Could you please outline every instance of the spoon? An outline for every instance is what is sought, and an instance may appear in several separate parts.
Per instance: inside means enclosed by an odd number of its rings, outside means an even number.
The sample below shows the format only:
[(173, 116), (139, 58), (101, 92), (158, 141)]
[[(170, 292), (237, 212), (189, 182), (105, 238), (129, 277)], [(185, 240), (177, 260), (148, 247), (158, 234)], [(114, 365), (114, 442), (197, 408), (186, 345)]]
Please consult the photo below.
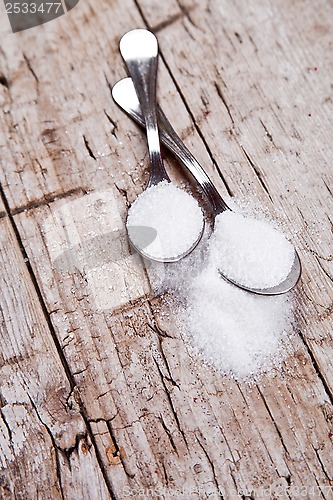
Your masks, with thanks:
[[(160, 131), (160, 136), (163, 143), (180, 161), (187, 168), (198, 183), (210, 204), (213, 217), (214, 218), (225, 210), (231, 210), (225, 202), (215, 187), (202, 167), (180, 138), (176, 133), (160, 107), (158, 105), (158, 123)], [(116, 83), (112, 90), (112, 96), (116, 103), (129, 115), (140, 124), (144, 126), (144, 122), (138, 98), (131, 78), (125, 78)], [(240, 288), (253, 293), (261, 295), (279, 295), (288, 292), (298, 283), (301, 273), (301, 263), (297, 252), (294, 248), (294, 261), (288, 276), (278, 285), (265, 288), (252, 288), (235, 281), (229, 277), (221, 274), (224, 279)]]
[[(150, 174), (148, 183), (146, 189), (156, 185), (163, 181), (171, 182), (163, 163), (160, 148), (160, 142), (157, 115), (156, 87), (158, 56), (158, 45), (156, 37), (150, 31), (143, 29), (136, 29), (128, 32), (121, 38), (119, 47), (121, 55), (126, 63), (134, 85), (133, 92), (137, 97), (141, 111), (142, 120), (146, 128), (148, 146), (150, 161)], [(202, 225), (201, 230), (197, 238), (188, 249), (180, 254), (161, 259), (157, 258), (153, 258), (145, 253), (142, 247), (137, 246), (129, 231), (129, 237), (133, 246), (140, 254), (149, 259), (164, 262), (174, 262), (180, 260), (191, 252), (198, 244), (203, 234), (204, 228), (204, 220), (202, 217)]]

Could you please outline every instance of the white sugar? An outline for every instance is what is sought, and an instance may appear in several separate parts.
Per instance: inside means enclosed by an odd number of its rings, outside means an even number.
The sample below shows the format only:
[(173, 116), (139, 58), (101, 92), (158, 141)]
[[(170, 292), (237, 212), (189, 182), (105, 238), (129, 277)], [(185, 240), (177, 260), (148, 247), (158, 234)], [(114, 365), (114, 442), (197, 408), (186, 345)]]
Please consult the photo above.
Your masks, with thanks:
[(186, 296), (178, 310), (178, 318), (184, 332), (188, 335), (193, 349), (201, 355), (205, 361), (224, 373), (232, 376), (237, 379), (251, 379), (279, 365), (285, 354), (285, 348), (282, 342), (290, 332), (292, 321), (292, 305), (289, 297), (285, 296), (269, 297), (257, 296), (244, 291), (228, 283), (222, 279), (217, 269), (210, 263), (207, 268), (203, 269), (194, 280), (189, 283), (186, 289)]
[[(281, 273), (275, 264), (265, 265), (264, 258), (268, 252), (275, 252), (278, 246), (279, 250), (275, 255), (278, 260), (289, 259), (283, 253), (285, 247), (287, 255), (290, 250), (290, 244), (285, 245), (284, 237), (279, 235), (269, 222), (257, 221), (227, 212), (218, 218), (215, 231), (210, 238), (206, 235), (194, 252), (177, 264), (163, 265), (163, 287), (169, 292), (167, 301), (172, 299), (172, 309), (189, 348), (221, 373), (239, 380), (253, 381), (273, 368), (278, 368), (283, 360), (291, 349), (289, 339), (293, 329), (293, 316), (292, 293), (272, 297), (255, 295), (240, 289), (226, 282), (220, 275), (221, 255), (229, 250), (234, 252), (234, 260), (229, 262), (229, 270), (233, 272), (236, 265), (235, 278), (246, 278), (250, 286), (263, 286), (276, 285), (288, 272), (288, 264)], [(258, 266), (254, 261), (251, 272), (249, 272), (243, 249), (249, 250), (249, 239), (255, 239), (254, 235), (260, 236), (257, 246), (249, 252), (253, 261), (256, 257), (263, 262)], [(243, 233), (237, 237), (232, 233), (232, 228)], [(241, 248), (237, 246), (241, 236), (245, 236)], [(253, 229), (248, 231), (244, 226), (246, 222)], [(273, 251), (269, 246), (267, 240), (273, 241)]]
[(170, 260), (187, 252), (196, 242), (200, 236), (203, 226), (203, 215), (197, 201), (185, 191), (166, 181), (162, 182), (149, 188), (138, 197), (132, 205), (129, 211), (127, 221), (127, 229), (131, 240), (135, 247), (147, 257), (153, 260)]
[(215, 264), (224, 275), (239, 283), (249, 287), (264, 288), (271, 287), (279, 284), (288, 276), (294, 261), (294, 249), (291, 243), (285, 238), (283, 234), (274, 228), (268, 221), (251, 218), (245, 218), (240, 214), (227, 210), (216, 218), (214, 235), (211, 240), (211, 258), (215, 259)]

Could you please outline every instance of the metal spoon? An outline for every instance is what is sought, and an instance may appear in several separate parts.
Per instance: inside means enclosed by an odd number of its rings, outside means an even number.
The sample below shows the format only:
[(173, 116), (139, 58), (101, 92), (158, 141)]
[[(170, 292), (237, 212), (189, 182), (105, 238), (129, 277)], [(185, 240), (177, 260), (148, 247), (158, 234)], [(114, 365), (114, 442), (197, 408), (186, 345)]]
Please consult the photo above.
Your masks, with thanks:
[[(133, 90), (134, 94), (138, 96), (139, 107), (142, 111), (142, 120), (146, 127), (148, 147), (150, 159), (150, 174), (147, 189), (163, 181), (171, 182), (164, 167), (160, 149), (160, 142), (157, 118), (156, 84), (158, 57), (158, 45), (156, 37), (149, 31), (142, 29), (136, 29), (126, 33), (121, 39), (119, 47), (122, 56), (126, 63), (134, 85)], [(153, 260), (168, 262), (174, 262), (180, 260), (192, 251), (198, 244), (202, 236), (204, 229), (204, 221), (202, 218), (202, 226), (201, 231), (197, 239), (186, 251), (181, 254), (164, 259), (153, 258), (145, 253), (142, 247), (138, 247), (133, 240), (129, 230), (129, 237), (134, 248), (142, 255)]]
[[(210, 203), (214, 219), (219, 214), (226, 210), (231, 210), (216, 189), (204, 170), (176, 133), (163, 112), (158, 105), (158, 122), (161, 140), (166, 147), (179, 159), (190, 172), (198, 183)], [(139, 101), (131, 78), (125, 78), (114, 85), (112, 92), (113, 98), (118, 105), (137, 122), (144, 126), (144, 122), (142, 115)], [(275, 286), (266, 288), (251, 288), (235, 281), (221, 273), (224, 278), (231, 283), (247, 291), (261, 295), (277, 295), (285, 293), (291, 290), (298, 283), (301, 273), (301, 263), (297, 251), (295, 250), (294, 262), (288, 276), (279, 284)]]

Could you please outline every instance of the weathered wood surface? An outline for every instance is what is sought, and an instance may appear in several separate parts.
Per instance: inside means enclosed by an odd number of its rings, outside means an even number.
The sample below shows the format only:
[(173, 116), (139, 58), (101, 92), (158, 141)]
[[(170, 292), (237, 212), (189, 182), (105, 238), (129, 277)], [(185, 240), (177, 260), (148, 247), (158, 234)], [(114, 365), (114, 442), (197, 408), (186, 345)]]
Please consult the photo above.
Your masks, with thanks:
[[(39, 28), (13, 35), (1, 34), (1, 133), (0, 267), (1, 357), (1, 498), (86, 499), (171, 497), (175, 491), (181, 498), (205, 498), (220, 491), (225, 499), (240, 497), (298, 498), (297, 487), (305, 498), (333, 498), (333, 430), (332, 257), (331, 239), (332, 195), (332, 54), (333, 6), (328, 0), (318, 2), (195, 0), (112, 0), (82, 0), (70, 14)], [(110, 295), (110, 284), (88, 269), (63, 271), (53, 264), (62, 247), (57, 221), (66, 216), (74, 229), (73, 244), (82, 241), (82, 211), (89, 201), (114, 199), (123, 222), (127, 208), (147, 181), (147, 153), (141, 132), (112, 102), (109, 87), (126, 74), (118, 50), (119, 37), (129, 29), (146, 26), (156, 32), (160, 45), (159, 99), (175, 127), (211, 175), (222, 194), (257, 203), (282, 221), (300, 253), (304, 268), (302, 280), (294, 295), (298, 327), (292, 340), (295, 355), (287, 357), (283, 372), (252, 387), (220, 376), (191, 357), (177, 329), (166, 326), (159, 315), (159, 297), (154, 297), (144, 281), (141, 300), (123, 304), (115, 311), (97, 305)], [(175, 163), (168, 157), (168, 164), (176, 176)]]

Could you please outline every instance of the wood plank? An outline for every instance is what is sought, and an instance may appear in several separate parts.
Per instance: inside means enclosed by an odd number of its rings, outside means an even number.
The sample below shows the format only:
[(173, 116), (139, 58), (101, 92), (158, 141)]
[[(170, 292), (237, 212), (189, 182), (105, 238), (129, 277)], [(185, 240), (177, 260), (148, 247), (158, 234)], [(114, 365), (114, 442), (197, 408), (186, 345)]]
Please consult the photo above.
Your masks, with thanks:
[[(313, 365), (307, 349), (296, 333), (292, 340), (294, 355), (289, 357), (284, 366), (284, 375), (266, 379), (251, 390), (246, 384), (238, 384), (202, 366), (199, 359), (193, 359), (179, 332), (158, 314), (159, 300), (150, 296), (114, 311), (111, 306), (103, 311), (96, 306), (95, 282), (90, 282), (88, 271), (62, 270), (54, 266), (50, 241), (57, 245), (54, 237), (48, 239), (45, 222), (51, 214), (74, 202), (68, 199), (55, 202), (49, 207), (40, 207), (15, 216), (32, 262), (60, 342), (73, 374), (106, 465), (109, 458), (105, 454), (105, 447), (116, 450), (115, 462), (108, 469), (109, 478), (116, 492), (136, 491), (140, 488), (171, 488), (200, 491), (215, 491), (218, 486), (230, 495), (234, 490), (276, 487), (280, 480), (286, 489), (291, 477), (292, 484), (312, 488), (329, 486), (331, 465), (330, 440), (332, 409), (331, 401)], [(109, 282), (102, 280), (97, 294), (109, 294)], [(72, 225), (76, 231), (82, 230), (79, 217), (75, 223), (75, 214), (84, 211), (75, 209)], [(91, 206), (88, 195), (84, 195), (81, 202)]]
[(1, 498), (46, 498), (50, 496), (54, 499), (79, 496), (83, 498), (110, 498), (84, 421), (81, 416), (79, 406), (75, 399), (76, 389), (71, 387), (53, 341), (25, 261), (8, 218), (0, 220), (1, 251), (0, 256), (0, 274), (1, 376), (0, 440)]
[[(56, 21), (53, 33), (43, 27), (16, 35), (2, 49), (10, 89), (1, 89), (7, 105), (6, 126), (0, 134), (2, 184), (64, 357), (78, 392), (99, 455), (100, 465), (115, 496), (136, 495), (143, 488), (165, 488), (167, 499), (174, 490), (205, 497), (221, 488), (226, 499), (238, 494), (274, 497), (279, 491), (284, 499), (299, 487), (329, 499), (332, 492), (332, 372), (330, 255), (326, 235), (330, 205), (329, 182), (330, 149), (328, 140), (331, 121), (328, 77), (318, 78), (320, 68), (329, 68), (329, 17), (325, 13), (329, 3), (322, 0), (315, 7), (308, 4), (298, 24), (297, 2), (291, 7), (281, 0), (277, 6), (224, 1), (164, 3), (142, 0), (137, 5), (130, 0), (98, 3), (80, 2), (73, 13)], [(231, 193), (242, 203), (248, 199), (281, 220), (301, 252), (305, 273), (295, 297), (299, 328), (292, 340), (293, 355), (285, 362), (283, 371), (253, 387), (239, 384), (208, 369), (192, 356), (176, 327), (159, 314), (160, 300), (151, 293), (140, 265), (130, 261), (133, 278), (130, 301), (113, 292), (115, 269), (101, 261), (78, 263), (74, 257), (90, 238), (104, 238), (113, 227), (84, 221), (89, 205), (111, 198), (122, 226), (128, 206), (145, 185), (148, 167), (145, 142), (137, 127), (111, 102), (109, 86), (126, 74), (118, 52), (118, 40), (126, 30), (145, 24), (157, 29), (162, 56), (159, 77), (159, 97), (172, 123), (205, 166), (224, 197)], [(67, 498), (77, 498), (75, 489), (85, 491), (83, 451), (93, 452), (87, 437), (87, 445), (69, 455), (81, 468), (72, 467), (69, 480), (67, 462), (61, 463)], [(104, 498), (107, 493), (94, 454), (90, 466), (94, 472), (89, 498)], [(82, 424), (79, 414), (77, 427), (65, 435), (73, 444)], [(57, 485), (53, 458), (45, 467), (53, 471), (49, 484)], [(326, 51), (321, 51), (315, 35), (321, 30)], [(28, 457), (23, 458), (23, 471), (30, 477)], [(177, 165), (168, 157), (168, 164), (177, 179)], [(15, 315), (12, 309), (6, 319), (9, 325)], [(22, 377), (30, 372), (24, 364)], [(9, 475), (18, 464), (16, 457)], [(116, 276), (124, 276), (118, 266)]]

